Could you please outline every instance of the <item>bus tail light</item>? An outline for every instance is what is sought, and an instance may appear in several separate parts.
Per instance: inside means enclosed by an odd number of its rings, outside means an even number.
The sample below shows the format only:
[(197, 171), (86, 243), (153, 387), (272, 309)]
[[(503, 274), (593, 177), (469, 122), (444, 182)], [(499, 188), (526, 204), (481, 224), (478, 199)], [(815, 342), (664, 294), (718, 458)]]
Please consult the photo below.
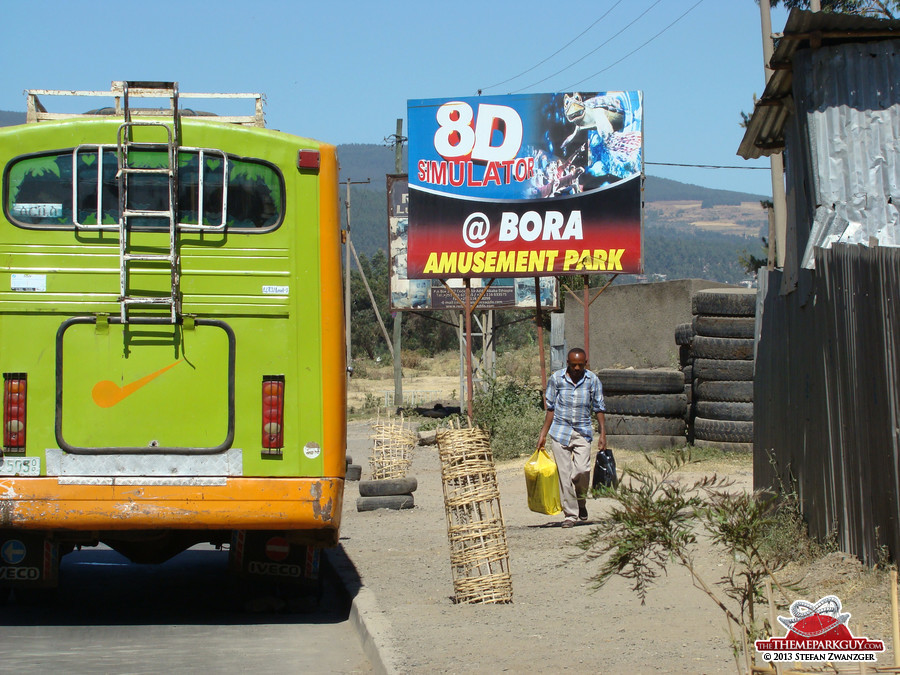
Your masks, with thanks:
[(24, 450), (26, 445), (26, 400), (27, 378), (25, 373), (4, 373), (4, 439), (3, 443), (5, 449), (13, 449)]
[(284, 376), (264, 376), (262, 384), (262, 447), (266, 449), (279, 450), (284, 447)]
[(320, 167), (320, 154), (318, 150), (312, 149), (301, 149), (298, 153), (298, 169), (312, 170), (317, 172)]

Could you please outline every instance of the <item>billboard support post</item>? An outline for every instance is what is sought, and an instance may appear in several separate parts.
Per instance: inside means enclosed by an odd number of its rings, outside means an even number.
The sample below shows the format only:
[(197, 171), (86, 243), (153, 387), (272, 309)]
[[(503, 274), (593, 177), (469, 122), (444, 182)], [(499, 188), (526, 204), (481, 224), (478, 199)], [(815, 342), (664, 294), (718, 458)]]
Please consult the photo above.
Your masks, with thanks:
[[(394, 347), (392, 351), (394, 380), (394, 397), (395, 405), (403, 405), (402, 380), (402, 356), (401, 349), (402, 327), (402, 312), (394, 312), (393, 339)], [(403, 119), (399, 117), (396, 121), (396, 132), (394, 140), (395, 154), (395, 172), (399, 175), (402, 171), (402, 148), (404, 139), (402, 135)]]
[(464, 306), (465, 316), (466, 344), (466, 355), (467, 415), (470, 429), (473, 424), (473, 384), (472, 361), (472, 333), (471, 318), (472, 314), (471, 291), (471, 280), (467, 277), (465, 280), (465, 302)]
[(583, 298), (579, 298), (573, 289), (564, 285), (563, 288), (571, 294), (574, 299), (583, 305), (584, 309), (584, 347), (586, 358), (589, 366), (589, 348), (590, 330), (589, 326), (590, 318), (589, 308), (593, 303), (613, 282), (617, 278), (618, 274), (614, 274), (610, 278), (591, 299), (588, 286), (588, 276), (584, 274), (584, 279)]
[[(536, 313), (537, 333), (539, 349), (539, 356), (541, 376), (542, 392), (542, 401), (545, 394), (547, 383), (543, 335), (542, 309), (541, 304), (540, 281), (540, 277), (535, 277), (536, 299)], [(546, 402), (544, 399), (544, 404), (546, 407)]]
[(589, 275), (584, 275), (583, 280), (584, 284), (583, 293), (584, 322), (584, 347), (587, 367), (590, 367), (590, 302)]
[[(472, 298), (471, 278), (465, 277), (464, 282), (465, 291), (464, 298), (460, 298), (444, 280), (440, 280), (450, 294), (459, 304), (463, 311), (460, 323), (460, 335), (462, 340), (464, 319), (465, 345), (465, 373), (467, 418), (470, 428), (473, 423), (473, 397), (474, 383), (472, 363), (472, 315), (475, 309), (482, 300), (493, 283), (494, 278), (483, 288), (473, 303)], [(461, 387), (462, 385), (462, 373), (461, 375)], [(461, 393), (460, 399), (464, 398)]]

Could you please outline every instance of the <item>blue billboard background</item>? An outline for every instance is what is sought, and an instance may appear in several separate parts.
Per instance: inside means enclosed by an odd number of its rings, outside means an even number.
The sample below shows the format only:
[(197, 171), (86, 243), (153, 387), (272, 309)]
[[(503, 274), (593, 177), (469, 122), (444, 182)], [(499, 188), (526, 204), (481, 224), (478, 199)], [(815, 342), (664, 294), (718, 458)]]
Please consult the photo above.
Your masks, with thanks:
[(423, 190), (444, 195), (482, 200), (530, 200), (562, 197), (606, 188), (642, 172), (642, 97), (639, 91), (625, 91), (491, 96), (408, 100), (409, 131), (409, 178), (411, 190)]

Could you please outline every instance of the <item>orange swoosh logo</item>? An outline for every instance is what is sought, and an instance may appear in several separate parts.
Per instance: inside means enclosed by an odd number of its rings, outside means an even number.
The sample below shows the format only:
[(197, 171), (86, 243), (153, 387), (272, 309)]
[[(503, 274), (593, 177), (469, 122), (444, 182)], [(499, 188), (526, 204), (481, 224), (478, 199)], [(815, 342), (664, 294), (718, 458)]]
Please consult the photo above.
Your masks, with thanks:
[(181, 362), (181, 359), (171, 364), (122, 387), (109, 380), (100, 381), (92, 388), (92, 397), (94, 401), (98, 406), (106, 408), (114, 406), (122, 400)]

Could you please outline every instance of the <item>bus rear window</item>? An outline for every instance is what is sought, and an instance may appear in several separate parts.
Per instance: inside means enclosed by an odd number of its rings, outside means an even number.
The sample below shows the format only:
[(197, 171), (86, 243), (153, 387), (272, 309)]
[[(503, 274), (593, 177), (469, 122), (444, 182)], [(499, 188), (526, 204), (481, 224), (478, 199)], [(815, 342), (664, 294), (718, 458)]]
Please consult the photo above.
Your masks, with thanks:
[[(75, 215), (81, 225), (96, 225), (99, 212), (102, 224), (116, 225), (119, 218), (119, 199), (116, 152), (114, 148), (78, 150), (22, 157), (12, 161), (5, 172), (6, 215), (12, 223), (26, 227), (66, 228), (73, 226), (73, 196), (77, 201)], [(282, 177), (273, 165), (257, 160), (228, 157), (226, 228), (238, 231), (271, 230), (281, 223), (284, 213), (284, 190)], [(178, 157), (178, 222), (216, 226), (222, 223), (223, 183), (222, 155), (204, 154), (202, 169), (198, 151), (180, 151)], [(168, 177), (160, 174), (130, 174), (129, 179), (127, 208), (134, 210), (164, 211), (168, 209)], [(166, 167), (166, 152), (132, 150), (128, 160), (131, 166), (149, 168)], [(132, 226), (152, 228), (168, 226), (158, 218), (132, 219)], [(201, 199), (203, 214), (199, 213)], [(75, 164), (73, 181), (73, 155)], [(202, 195), (200, 191), (202, 170)]]

